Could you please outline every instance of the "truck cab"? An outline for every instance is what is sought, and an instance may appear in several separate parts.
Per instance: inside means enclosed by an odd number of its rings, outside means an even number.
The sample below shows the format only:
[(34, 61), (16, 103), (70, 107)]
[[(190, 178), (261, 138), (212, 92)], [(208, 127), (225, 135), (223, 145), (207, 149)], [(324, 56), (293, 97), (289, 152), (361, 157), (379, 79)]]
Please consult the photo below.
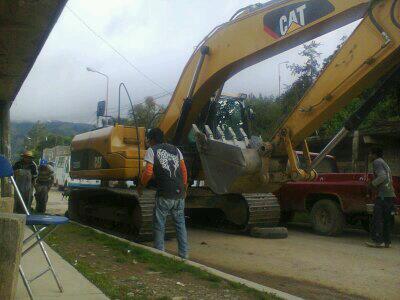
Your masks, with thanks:
[[(296, 213), (308, 213), (315, 232), (322, 235), (327, 235), (331, 236), (338, 235), (342, 232), (346, 224), (355, 225), (360, 222), (364, 229), (369, 230), (370, 226), (370, 216), (368, 208), (373, 204), (377, 196), (375, 192), (368, 188), (368, 183), (374, 176), (369, 173), (340, 173), (335, 160), (334, 156), (327, 156), (317, 168), (318, 177), (314, 181), (304, 182), (288, 182), (279, 189), (276, 194), (279, 200), (281, 207), (281, 222), (285, 223), (291, 221)], [(397, 197), (395, 204), (399, 209), (400, 205), (400, 178), (393, 175), (393, 181)], [(301, 152), (297, 152), (300, 164), (304, 164), (305, 162)], [(317, 153), (312, 153), (311, 158), (315, 157)]]

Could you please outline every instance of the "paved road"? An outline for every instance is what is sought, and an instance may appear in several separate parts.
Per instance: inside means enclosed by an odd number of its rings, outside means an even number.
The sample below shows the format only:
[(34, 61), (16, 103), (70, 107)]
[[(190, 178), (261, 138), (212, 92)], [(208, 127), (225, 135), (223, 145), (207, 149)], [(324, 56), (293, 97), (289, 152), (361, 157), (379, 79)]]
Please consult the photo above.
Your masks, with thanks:
[[(302, 226), (291, 226), (289, 230), (289, 238), (280, 240), (272, 240), (258, 239), (247, 236), (230, 234), (189, 228), (190, 252), (191, 259), (277, 289), (310, 299), (344, 299), (365, 298), (382, 299), (400, 299), (400, 238), (396, 236), (391, 249), (374, 249), (365, 247), (364, 242), (368, 240), (368, 235), (361, 231), (348, 231), (341, 237), (324, 237), (313, 234), (309, 228)], [(50, 197), (48, 208), (48, 212), (62, 214), (66, 209), (67, 203), (57, 191), (52, 191)], [(176, 254), (176, 240), (167, 241), (167, 250)]]

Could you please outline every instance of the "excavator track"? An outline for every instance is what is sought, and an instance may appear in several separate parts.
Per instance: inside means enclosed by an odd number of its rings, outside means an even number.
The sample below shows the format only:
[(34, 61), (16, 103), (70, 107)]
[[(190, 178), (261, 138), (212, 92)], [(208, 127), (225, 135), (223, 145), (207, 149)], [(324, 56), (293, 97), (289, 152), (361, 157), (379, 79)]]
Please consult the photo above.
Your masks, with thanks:
[[(153, 238), (153, 211), (155, 203), (155, 192), (150, 190), (146, 190), (141, 197), (134, 191), (126, 189), (102, 187), (94, 188), (72, 189), (69, 194), (69, 217), (73, 220), (131, 240), (139, 242), (151, 241)], [(166, 227), (166, 237), (170, 238), (174, 237), (175, 233), (172, 222), (170, 217), (168, 217)]]
[(280, 217), (280, 208), (278, 200), (272, 193), (257, 193), (239, 194), (217, 195), (207, 188), (192, 188), (187, 199), (187, 210), (186, 210), (190, 225), (203, 228), (210, 229), (232, 233), (247, 233), (254, 227), (273, 227), (278, 225)]

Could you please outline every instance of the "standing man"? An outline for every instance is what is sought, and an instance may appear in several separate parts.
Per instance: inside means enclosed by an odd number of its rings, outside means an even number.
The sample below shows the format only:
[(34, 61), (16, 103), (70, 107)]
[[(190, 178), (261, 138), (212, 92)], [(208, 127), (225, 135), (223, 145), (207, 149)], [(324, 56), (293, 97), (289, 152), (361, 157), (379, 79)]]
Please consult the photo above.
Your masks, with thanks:
[(48, 199), (48, 193), (53, 183), (54, 179), (54, 173), (53, 169), (46, 160), (42, 159), (39, 166), (38, 173), (38, 177), (36, 183), (35, 189), (36, 191), (35, 195), (36, 203), (36, 212), (42, 214), (46, 212), (46, 207)]
[(392, 182), (392, 178), (391, 171), (387, 163), (383, 159), (383, 150), (378, 147), (370, 149), (369, 157), (372, 162), (374, 178), (370, 183), (373, 189), (377, 189), (378, 196), (375, 202), (373, 214), (372, 243), (368, 241), (367, 245), (371, 247), (382, 248), (384, 247), (389, 248), (391, 244), (391, 230), (394, 207), (395, 194)]
[[(29, 211), (31, 210), (31, 205), (33, 198), (33, 187), (38, 174), (37, 167), (33, 160), (33, 155), (32, 151), (25, 150), (21, 155), (21, 159), (14, 164), (13, 168), (17, 185), (20, 191), (26, 206)], [(20, 203), (17, 195), (15, 193), (15, 208), (16, 212), (21, 213), (25, 213), (24, 209)]]
[(154, 177), (157, 189), (155, 205), (153, 215), (154, 239), (154, 247), (164, 252), (164, 242), (166, 218), (170, 214), (174, 221), (178, 243), (178, 253), (181, 258), (188, 259), (188, 246), (184, 215), (184, 203), (186, 194), (187, 176), (187, 172), (184, 160), (182, 154), (178, 148), (170, 144), (164, 142), (164, 135), (161, 129), (155, 128), (148, 132), (147, 136), (147, 140), (150, 146), (147, 151), (144, 159), (146, 163), (145, 169), (142, 175), (141, 183), (138, 187), (138, 192), (141, 196), (142, 188), (146, 186), (150, 180)]

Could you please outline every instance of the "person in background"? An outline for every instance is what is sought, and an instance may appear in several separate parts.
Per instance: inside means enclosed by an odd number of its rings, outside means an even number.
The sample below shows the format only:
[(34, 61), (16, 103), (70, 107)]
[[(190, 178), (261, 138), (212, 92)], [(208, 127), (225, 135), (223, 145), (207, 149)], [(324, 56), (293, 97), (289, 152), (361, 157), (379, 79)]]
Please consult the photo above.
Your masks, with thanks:
[(54, 179), (54, 173), (53, 169), (46, 160), (42, 159), (39, 166), (38, 171), (38, 175), (35, 188), (36, 192), (35, 194), (36, 204), (36, 213), (45, 213), (48, 199), (48, 194), (53, 183)]
[[(32, 151), (26, 150), (21, 155), (21, 159), (14, 164), (13, 168), (17, 185), (26, 206), (29, 211), (31, 210), (31, 206), (33, 198), (33, 188), (38, 174), (37, 167), (33, 160), (33, 155)], [(23, 208), (19, 201), (17, 194), (15, 192), (15, 211), (18, 213), (25, 213)]]
[(155, 205), (153, 215), (154, 241), (154, 247), (164, 252), (164, 242), (166, 218), (170, 213), (174, 221), (178, 243), (178, 254), (181, 258), (188, 259), (188, 250), (187, 233), (185, 223), (184, 212), (187, 183), (187, 172), (183, 156), (178, 148), (170, 144), (164, 142), (164, 135), (161, 129), (155, 128), (148, 132), (147, 136), (147, 140), (150, 146), (147, 150), (144, 158), (146, 165), (141, 178), (141, 182), (137, 189), (140, 196), (142, 193), (142, 187), (146, 187), (150, 180), (154, 178), (157, 190)]
[(372, 238), (372, 242), (368, 242), (367, 246), (378, 248), (382, 248), (384, 247), (389, 248), (391, 244), (391, 229), (394, 212), (394, 206), (395, 194), (392, 179), (391, 171), (387, 163), (383, 159), (383, 150), (378, 147), (370, 149), (369, 158), (372, 162), (374, 179), (370, 182), (370, 186), (374, 189), (377, 190), (378, 196), (375, 202), (373, 214), (373, 224), (371, 233)]

